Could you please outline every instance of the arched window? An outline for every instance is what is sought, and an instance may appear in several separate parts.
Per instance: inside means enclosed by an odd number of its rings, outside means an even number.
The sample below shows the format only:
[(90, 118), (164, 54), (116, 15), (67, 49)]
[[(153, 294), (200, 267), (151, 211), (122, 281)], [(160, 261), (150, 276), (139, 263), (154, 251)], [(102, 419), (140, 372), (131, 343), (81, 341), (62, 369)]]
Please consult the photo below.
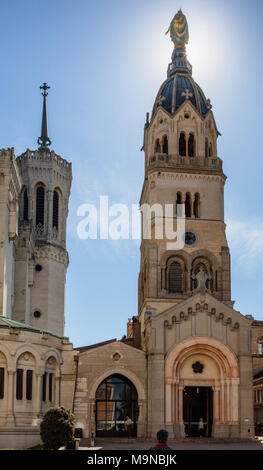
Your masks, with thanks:
[(195, 142), (194, 135), (191, 133), (190, 132), (188, 143), (188, 156), (193, 157), (195, 154)]
[(166, 135), (164, 135), (163, 140), (163, 152), (164, 154), (168, 154), (168, 139)]
[(177, 205), (182, 204), (182, 194), (179, 192), (177, 192), (176, 207), (176, 213), (178, 216), (182, 216), (181, 209), (182, 208), (177, 207)]
[(35, 360), (31, 353), (25, 351), (19, 358), (17, 363), (16, 376), (16, 399), (21, 400), (25, 399), (31, 402), (33, 395), (33, 374), (35, 366)]
[(199, 218), (199, 195), (197, 194), (195, 194), (194, 205), (194, 214), (195, 218)]
[(185, 217), (191, 217), (191, 197), (189, 193), (186, 194), (185, 207)]
[(186, 156), (186, 140), (185, 135), (184, 133), (180, 133), (179, 142), (179, 155), (182, 156)]
[(182, 282), (183, 278), (182, 273), (182, 268), (180, 263), (175, 261), (170, 264), (170, 265), (168, 269), (168, 292), (173, 293), (182, 293)]
[(23, 202), (22, 200), (23, 208), (23, 219), (24, 221), (28, 221), (28, 197), (27, 188), (25, 188), (23, 192)]
[(210, 142), (209, 147), (209, 152), (208, 153), (210, 158), (212, 155), (212, 145)]
[(59, 195), (57, 191), (55, 189), (53, 196), (53, 228), (55, 228), (58, 230), (59, 212)]
[(55, 404), (55, 379), (57, 363), (56, 359), (54, 357), (50, 357), (46, 362), (45, 367), (45, 372), (42, 377), (42, 400), (47, 406), (48, 408), (51, 404)]
[(36, 225), (37, 227), (40, 223), (41, 226), (44, 226), (44, 221), (45, 201), (45, 192), (44, 187), (40, 186), (39, 186), (36, 191)]
[(155, 144), (155, 153), (161, 153), (161, 148), (159, 139), (156, 139)]
[[(96, 421), (96, 435), (101, 437), (108, 436), (136, 436), (136, 424), (138, 416), (138, 394), (133, 384), (126, 377), (116, 374), (107, 378), (101, 383), (96, 392), (96, 407), (95, 411)], [(130, 419), (128, 424), (127, 416)]]

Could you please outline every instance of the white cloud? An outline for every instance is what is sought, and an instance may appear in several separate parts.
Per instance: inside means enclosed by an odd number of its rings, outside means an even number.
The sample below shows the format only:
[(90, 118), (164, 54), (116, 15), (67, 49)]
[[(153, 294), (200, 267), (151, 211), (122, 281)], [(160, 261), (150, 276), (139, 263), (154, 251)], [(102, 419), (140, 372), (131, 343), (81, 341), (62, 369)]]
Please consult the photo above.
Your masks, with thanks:
[(246, 274), (251, 275), (258, 273), (262, 269), (263, 257), (263, 221), (257, 218), (251, 219), (239, 220), (231, 219), (227, 221), (227, 235), (230, 247), (232, 258), (234, 263), (238, 268), (242, 268)]

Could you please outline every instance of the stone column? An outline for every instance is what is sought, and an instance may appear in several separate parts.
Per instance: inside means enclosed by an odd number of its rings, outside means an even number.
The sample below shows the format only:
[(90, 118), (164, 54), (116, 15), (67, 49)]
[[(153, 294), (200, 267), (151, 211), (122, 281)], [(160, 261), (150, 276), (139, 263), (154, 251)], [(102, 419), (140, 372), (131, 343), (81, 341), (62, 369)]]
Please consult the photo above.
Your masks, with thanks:
[(214, 423), (217, 425), (220, 419), (220, 387), (215, 387), (214, 392), (214, 408), (213, 412), (214, 416)]
[(220, 419), (221, 423), (224, 423), (225, 421), (225, 401), (224, 397), (225, 391), (225, 384), (223, 380), (221, 381), (220, 394)]
[(179, 424), (183, 424), (183, 390), (184, 387), (181, 385), (179, 385), (178, 390), (178, 420)]
[(165, 399), (166, 397), (165, 404), (165, 420), (166, 424), (171, 424), (172, 422), (172, 387), (171, 383), (166, 383), (165, 386)]
[(195, 198), (193, 194), (191, 194), (191, 202), (190, 200), (191, 206), (191, 217), (194, 218), (194, 198)]
[(56, 375), (55, 376), (55, 388), (54, 392), (55, 396), (55, 405), (57, 406), (61, 406), (60, 391), (60, 376)]
[(42, 410), (41, 409), (42, 402), (41, 398), (41, 382), (42, 374), (38, 373), (37, 372), (35, 378), (36, 376), (35, 385), (36, 389), (34, 401), (34, 413), (36, 418), (39, 418), (39, 414), (40, 415)]
[(15, 373), (16, 371), (12, 369), (7, 370), (8, 376), (8, 393), (7, 412), (6, 425), (12, 427), (10, 426), (15, 426), (14, 405), (15, 382)]
[(231, 421), (231, 407), (232, 403), (231, 402), (230, 385), (230, 379), (226, 379), (226, 408), (227, 412), (226, 419), (228, 423)]
[(186, 157), (188, 157), (188, 147), (189, 135), (185, 135), (186, 145)]
[(232, 398), (231, 415), (231, 421), (237, 423), (239, 419), (239, 415), (238, 410), (239, 410), (238, 401), (239, 381), (239, 379), (231, 379), (231, 394)]

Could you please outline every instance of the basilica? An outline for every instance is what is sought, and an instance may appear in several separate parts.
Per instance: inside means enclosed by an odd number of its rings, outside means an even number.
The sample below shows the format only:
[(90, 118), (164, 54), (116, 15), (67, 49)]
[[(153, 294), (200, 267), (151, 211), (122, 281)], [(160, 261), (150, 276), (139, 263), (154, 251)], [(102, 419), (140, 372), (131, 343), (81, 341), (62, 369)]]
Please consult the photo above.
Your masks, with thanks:
[(62, 405), (72, 410), (75, 416), (75, 426), (84, 437), (117, 437), (152, 438), (160, 428), (166, 428), (172, 437), (181, 438), (198, 436), (198, 422), (202, 417), (206, 436), (213, 438), (249, 438), (254, 436), (255, 424), (263, 422), (263, 322), (236, 310), (231, 295), (230, 253), (225, 232), (224, 211), (224, 188), (226, 181), (222, 161), (217, 152), (217, 140), (220, 135), (210, 101), (193, 78), (191, 66), (187, 58), (186, 47), (189, 38), (187, 20), (181, 10), (172, 19), (169, 29), (173, 50), (166, 78), (158, 90), (151, 115), (147, 114), (144, 130), (143, 147), (145, 162), (145, 176), (139, 205), (172, 204), (174, 208), (173, 217), (175, 227), (180, 206), (185, 214), (184, 244), (178, 249), (171, 245), (165, 234), (162, 238), (156, 236), (156, 225), (164, 222), (153, 210), (151, 214), (151, 237), (142, 237), (140, 249), (140, 269), (138, 279), (138, 312), (127, 324), (127, 331), (121, 340), (111, 339), (96, 344), (75, 348), (64, 334), (65, 297), (66, 275), (69, 259), (66, 244), (66, 226), (72, 177), (72, 164), (50, 149), (51, 142), (48, 136), (46, 103), (49, 87), (45, 82), (41, 88), (43, 97), (42, 127), (37, 150), (28, 150), (16, 157), (13, 147), (0, 150), (0, 448), (28, 448), (40, 442), (40, 421), (49, 407)]

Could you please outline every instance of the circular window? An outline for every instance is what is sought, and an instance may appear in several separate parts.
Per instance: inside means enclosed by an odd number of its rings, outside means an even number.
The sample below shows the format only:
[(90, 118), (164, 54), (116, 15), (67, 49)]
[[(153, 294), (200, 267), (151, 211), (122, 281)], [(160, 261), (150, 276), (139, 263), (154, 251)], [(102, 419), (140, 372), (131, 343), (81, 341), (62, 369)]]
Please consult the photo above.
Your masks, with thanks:
[(195, 233), (190, 231), (186, 231), (184, 235), (184, 239), (185, 243), (186, 246), (190, 246), (194, 245), (197, 241), (197, 237)]
[(188, 113), (185, 113), (184, 116), (185, 119), (189, 119), (189, 117), (190, 117)]
[(42, 270), (42, 266), (39, 264), (38, 263), (35, 267), (35, 270), (38, 272)]
[(34, 317), (36, 318), (40, 318), (41, 314), (41, 312), (39, 311), (35, 311), (33, 314)]

